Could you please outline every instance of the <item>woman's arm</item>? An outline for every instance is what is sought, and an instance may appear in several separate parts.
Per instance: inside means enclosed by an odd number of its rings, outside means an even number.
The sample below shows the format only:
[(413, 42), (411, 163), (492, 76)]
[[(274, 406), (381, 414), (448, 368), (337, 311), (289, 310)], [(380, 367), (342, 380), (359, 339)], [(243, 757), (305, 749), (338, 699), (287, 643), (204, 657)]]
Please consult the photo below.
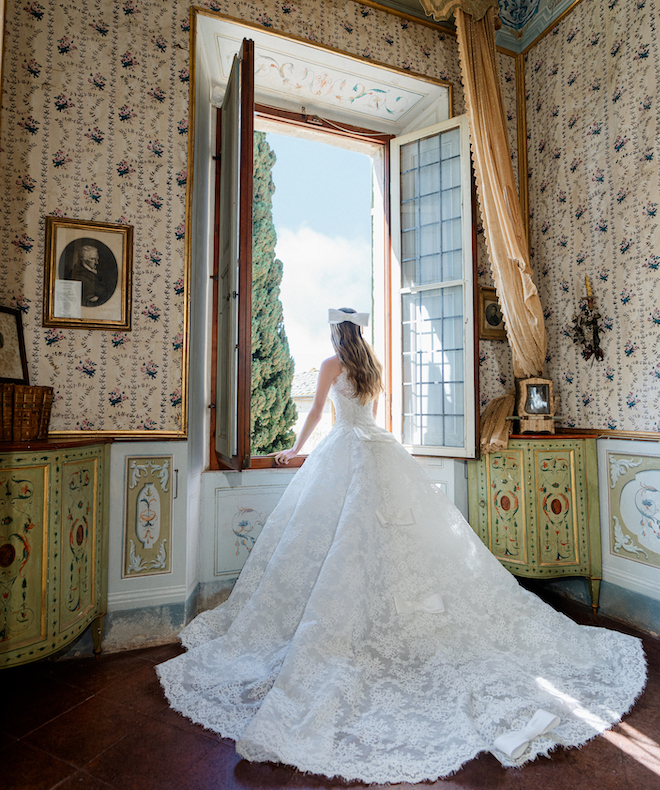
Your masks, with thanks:
[(325, 360), (321, 365), (312, 408), (308, 414), (302, 429), (292, 449), (267, 454), (274, 457), (277, 465), (287, 465), (289, 461), (300, 453), (305, 443), (320, 421), (331, 384), (341, 372), (341, 366), (336, 356)]

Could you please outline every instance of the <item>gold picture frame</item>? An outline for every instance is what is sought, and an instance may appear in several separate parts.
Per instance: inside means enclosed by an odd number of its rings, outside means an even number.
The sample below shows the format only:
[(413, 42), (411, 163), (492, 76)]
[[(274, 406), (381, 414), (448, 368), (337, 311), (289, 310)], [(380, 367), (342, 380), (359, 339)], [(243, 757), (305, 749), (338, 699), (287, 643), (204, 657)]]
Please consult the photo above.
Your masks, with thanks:
[(49, 216), (45, 218), (45, 271), (43, 305), (43, 326), (79, 327), (84, 329), (131, 330), (133, 239), (133, 226)]
[(479, 289), (479, 337), (483, 339), (500, 340), (506, 340), (506, 334), (503, 315), (498, 301), (495, 288), (481, 286)]
[(22, 323), (22, 315), (19, 309), (0, 307), (0, 383), (7, 383), (29, 385), (29, 377)]

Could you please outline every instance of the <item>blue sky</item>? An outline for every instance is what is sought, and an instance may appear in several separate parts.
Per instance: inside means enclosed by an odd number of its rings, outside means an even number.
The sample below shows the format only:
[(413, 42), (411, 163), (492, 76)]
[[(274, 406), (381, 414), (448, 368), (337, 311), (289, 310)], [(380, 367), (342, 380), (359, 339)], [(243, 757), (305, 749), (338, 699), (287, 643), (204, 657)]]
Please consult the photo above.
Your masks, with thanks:
[(323, 359), (333, 354), (327, 321), (327, 308), (349, 306), (361, 311), (371, 311), (371, 160), (368, 156), (321, 143), (268, 133), (267, 139), (278, 159), (272, 171), (276, 189), (273, 199), (273, 215), (278, 238), (276, 254), (285, 264), (281, 295), (286, 329), (298, 373), (318, 367)]

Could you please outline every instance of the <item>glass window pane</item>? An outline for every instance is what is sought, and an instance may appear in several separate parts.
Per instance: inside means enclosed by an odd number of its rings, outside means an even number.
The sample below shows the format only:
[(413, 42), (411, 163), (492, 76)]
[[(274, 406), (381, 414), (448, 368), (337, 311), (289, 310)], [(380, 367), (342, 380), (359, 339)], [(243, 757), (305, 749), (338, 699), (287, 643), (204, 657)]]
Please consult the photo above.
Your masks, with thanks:
[(464, 445), (464, 416), (460, 416), (448, 417), (450, 416), (444, 418), (445, 428), (445, 445), (452, 447), (460, 447)]
[(419, 282), (416, 282), (415, 285), (424, 285), (439, 282), (442, 278), (441, 274), (442, 266), (442, 260), (440, 255), (432, 255), (424, 257), (419, 260)]
[(402, 294), (402, 319), (404, 323), (410, 322), (415, 320), (415, 313), (414, 294)]
[(440, 209), (440, 197), (442, 193), (438, 192), (434, 192), (420, 198), (419, 203), (420, 212), (419, 217), (419, 224), (424, 225), (433, 223), (437, 223), (441, 220)]
[(418, 153), (418, 140), (410, 143), (403, 145), (400, 150), (401, 163), (400, 165), (402, 173), (417, 167)]
[(463, 287), (459, 285), (451, 287), (442, 290), (443, 298), (443, 313), (444, 317), (461, 316), (463, 315)]
[(442, 189), (449, 189), (460, 185), (461, 181), (460, 174), (460, 157), (455, 157), (455, 158), (444, 160), (442, 163)]
[(413, 171), (401, 174), (401, 195), (400, 197), (402, 201), (408, 200), (418, 196), (418, 170), (411, 170)]
[(456, 250), (443, 254), (443, 263), (442, 280), (444, 281), (459, 280), (463, 278), (463, 263), (462, 250)]
[(409, 384), (412, 380), (413, 366), (411, 356), (410, 354), (403, 354), (403, 380), (404, 384)]
[(417, 404), (419, 411), (422, 415), (442, 415), (444, 402), (442, 384), (431, 383), (422, 385), (418, 389), (419, 395)]
[(421, 166), (427, 165), (433, 163), (438, 162), (440, 158), (440, 135), (433, 135), (433, 136), (425, 138), (419, 141), (420, 161)]
[[(439, 224), (423, 225), (420, 230), (420, 251), (421, 255), (431, 255), (441, 252), (441, 227)], [(404, 253), (404, 257), (407, 257)]]
[(443, 160), (452, 157), (458, 157), (460, 154), (460, 131), (458, 127), (442, 134), (441, 145), (441, 157)]
[(419, 168), (419, 194), (423, 195), (440, 191), (440, 164), (433, 164)]
[(443, 410), (445, 414), (452, 415), (464, 415), (464, 385), (461, 383), (444, 384), (444, 403)]
[(461, 218), (447, 221), (442, 223), (442, 249), (448, 252), (461, 249), (462, 245), (461, 226)]
[(403, 412), (406, 414), (411, 414), (413, 411), (413, 400), (412, 385), (404, 385), (403, 390)]
[(461, 191), (460, 187), (455, 187), (451, 189), (445, 189), (442, 193), (442, 219), (447, 220), (461, 217)]
[(408, 445), (413, 444), (418, 444), (419, 442), (415, 441), (417, 432), (413, 420), (413, 416), (404, 416), (403, 421), (403, 443)]
[(460, 318), (448, 318), (443, 320), (443, 332), (444, 348), (447, 350), (455, 350), (463, 348), (463, 320)]
[(441, 416), (427, 415), (422, 417), (420, 444), (424, 446), (428, 446), (441, 445), (445, 444), (444, 433), (444, 418)]
[[(442, 290), (435, 290), (423, 291), (419, 294), (420, 300), (420, 308), (419, 316), (421, 320), (426, 320), (442, 316)], [(448, 290), (455, 290), (455, 287)], [(462, 287), (458, 286), (459, 290)]]
[(419, 200), (414, 199), (401, 204), (401, 229), (404, 231), (416, 227), (418, 223), (419, 209)]
[(404, 287), (409, 287), (417, 284), (416, 280), (417, 266), (417, 259), (413, 259), (402, 262), (402, 283)]
[(414, 229), (402, 233), (402, 257), (404, 260), (417, 257), (417, 243), (418, 231)]
[(443, 378), (444, 382), (464, 382), (464, 356), (462, 350), (458, 351), (452, 351), (444, 350), (443, 355)]

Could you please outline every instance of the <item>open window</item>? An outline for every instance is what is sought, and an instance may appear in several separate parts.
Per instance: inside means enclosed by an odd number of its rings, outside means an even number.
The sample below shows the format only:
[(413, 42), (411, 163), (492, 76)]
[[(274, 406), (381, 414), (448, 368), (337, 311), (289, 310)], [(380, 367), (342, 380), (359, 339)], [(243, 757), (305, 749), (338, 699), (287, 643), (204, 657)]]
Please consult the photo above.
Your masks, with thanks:
[(392, 242), (393, 338), (393, 432), (415, 455), (440, 455), (469, 458), (475, 457), (476, 411), (474, 366), (473, 275), (473, 240), (471, 202), (471, 180), (467, 118), (462, 116), (394, 139), (391, 143)]
[[(466, 118), (457, 118), (392, 139), (392, 135), (372, 131), (372, 141), (380, 146), (379, 184), (374, 181), (374, 192), (380, 191), (379, 241), (373, 245), (374, 323), (378, 337), (377, 348), (386, 369), (385, 424), (416, 454), (474, 458), (476, 412), (474, 374), (471, 184)], [(214, 352), (211, 468), (241, 468), (271, 466), (271, 459), (250, 458), (250, 370), (251, 358), (252, 148), (255, 109), (250, 59), (253, 48), (246, 39), (233, 65), (220, 112), (217, 132), (215, 288), (214, 307), (217, 323), (217, 354)], [(296, 126), (312, 123), (317, 130), (365, 141), (370, 133), (363, 129), (285, 110), (256, 105), (257, 116)], [(425, 117), (434, 121), (433, 112), (427, 109)]]

